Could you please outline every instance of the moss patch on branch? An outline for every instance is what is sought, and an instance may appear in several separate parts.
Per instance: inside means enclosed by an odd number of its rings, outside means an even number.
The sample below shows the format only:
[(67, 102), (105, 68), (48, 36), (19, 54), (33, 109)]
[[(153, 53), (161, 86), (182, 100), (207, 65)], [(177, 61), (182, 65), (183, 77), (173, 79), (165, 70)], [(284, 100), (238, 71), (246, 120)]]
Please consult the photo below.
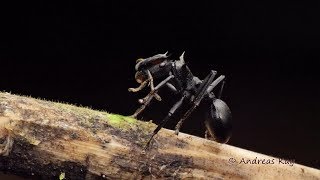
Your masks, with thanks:
[(136, 124), (137, 126), (138, 121), (135, 119), (129, 116), (125, 116), (116, 114), (106, 114), (108, 120), (108, 124), (116, 128), (126, 129), (133, 128)]
[(130, 116), (126, 116), (122, 115), (109, 113), (104, 111), (99, 111), (91, 109), (87, 107), (78, 107), (73, 105), (60, 103), (54, 102), (56, 103), (53, 103), (56, 108), (61, 110), (64, 112), (70, 113), (74, 115), (89, 127), (95, 126), (93, 124), (97, 119), (102, 120), (103, 120), (108, 123), (108, 125), (112, 126), (112, 127), (124, 130), (135, 130), (137, 126), (148, 128), (151, 123), (147, 123), (148, 125), (147, 127), (145, 123), (146, 122), (142, 122)]

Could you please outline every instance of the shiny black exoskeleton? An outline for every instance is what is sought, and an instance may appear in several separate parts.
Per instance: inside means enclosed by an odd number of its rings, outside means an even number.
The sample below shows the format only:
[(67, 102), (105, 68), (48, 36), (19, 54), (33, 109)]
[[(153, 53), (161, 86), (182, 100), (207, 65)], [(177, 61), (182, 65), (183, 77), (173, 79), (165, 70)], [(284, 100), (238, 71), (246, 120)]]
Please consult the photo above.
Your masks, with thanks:
[[(177, 110), (183, 109), (183, 114), (176, 126), (176, 134), (178, 134), (183, 121), (189, 116), (196, 107), (200, 106), (200, 108), (204, 109), (204, 113), (203, 118), (206, 129), (206, 138), (208, 134), (209, 138), (221, 143), (226, 143), (229, 139), (231, 135), (231, 113), (229, 108), (226, 103), (221, 100), (220, 98), (224, 83), (225, 76), (221, 75), (215, 79), (215, 76), (217, 72), (212, 70), (208, 76), (204, 80), (200, 80), (198, 77), (194, 76), (184, 61), (184, 53), (181, 55), (179, 60), (170, 60), (166, 52), (165, 54), (160, 54), (144, 59), (138, 59), (135, 67), (136, 71), (135, 79), (141, 85), (137, 88), (129, 88), (129, 91), (136, 92), (144, 88), (148, 83), (151, 88), (150, 94), (138, 101), (143, 105), (132, 115), (135, 117), (145, 109), (153, 98), (155, 98), (161, 102), (161, 97), (156, 93), (161, 87), (166, 86), (170, 89), (175, 92), (175, 94), (181, 97), (179, 101), (175, 103), (166, 116), (154, 131), (153, 134), (147, 144), (148, 145), (155, 134), (161, 129)], [(221, 82), (223, 82), (221, 86), (219, 97), (216, 97), (212, 90)], [(156, 86), (154, 86), (153, 81), (158, 80), (161, 82)]]

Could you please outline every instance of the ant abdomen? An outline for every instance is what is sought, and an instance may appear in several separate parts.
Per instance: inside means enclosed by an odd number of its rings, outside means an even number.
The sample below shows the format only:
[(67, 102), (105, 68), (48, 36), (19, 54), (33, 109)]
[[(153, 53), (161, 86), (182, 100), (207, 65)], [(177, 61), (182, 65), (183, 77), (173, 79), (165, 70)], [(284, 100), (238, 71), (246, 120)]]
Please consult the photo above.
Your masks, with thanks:
[(220, 143), (227, 143), (231, 136), (232, 125), (231, 123), (232, 119), (231, 112), (229, 108), (225, 102), (219, 99), (212, 99), (208, 109), (205, 116), (205, 126), (210, 137), (209, 139), (212, 139)]

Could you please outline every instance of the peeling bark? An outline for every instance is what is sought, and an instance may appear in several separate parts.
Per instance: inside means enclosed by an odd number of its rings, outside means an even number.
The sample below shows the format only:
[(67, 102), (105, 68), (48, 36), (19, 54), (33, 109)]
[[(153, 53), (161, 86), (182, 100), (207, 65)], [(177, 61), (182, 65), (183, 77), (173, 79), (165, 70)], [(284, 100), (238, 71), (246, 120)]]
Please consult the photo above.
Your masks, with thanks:
[[(143, 147), (156, 126), (149, 122), (138, 121), (132, 118), (107, 113), (60, 103), (46, 101), (27, 97), (12, 95), (8, 93), (0, 93), (0, 171), (30, 178), (53, 179), (59, 179), (60, 173), (65, 173), (66, 179), (164, 179), (185, 179), (189, 178), (198, 179), (320, 179), (320, 171), (312, 168), (296, 164), (291, 165), (278, 163), (276, 158), (245, 150), (225, 144), (221, 144), (201, 138), (181, 133), (177, 137), (172, 130), (162, 129), (152, 143), (150, 149), (143, 151)], [(248, 160), (261, 159), (276, 161), (272, 164), (250, 164), (240, 163), (242, 158)], [(229, 161), (232, 157), (236, 162)]]

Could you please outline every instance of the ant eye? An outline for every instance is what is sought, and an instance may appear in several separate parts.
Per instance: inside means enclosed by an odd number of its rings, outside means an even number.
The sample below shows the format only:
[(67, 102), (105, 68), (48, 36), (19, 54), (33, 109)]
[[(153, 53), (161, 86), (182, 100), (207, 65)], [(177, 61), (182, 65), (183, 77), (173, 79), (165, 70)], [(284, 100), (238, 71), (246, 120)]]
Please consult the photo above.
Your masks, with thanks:
[(167, 63), (163, 62), (160, 64), (160, 67), (164, 67), (166, 64)]
[(139, 71), (137, 73), (136, 71), (135, 77), (136, 81), (140, 84), (146, 80), (147, 78), (145, 74), (143, 72)]

